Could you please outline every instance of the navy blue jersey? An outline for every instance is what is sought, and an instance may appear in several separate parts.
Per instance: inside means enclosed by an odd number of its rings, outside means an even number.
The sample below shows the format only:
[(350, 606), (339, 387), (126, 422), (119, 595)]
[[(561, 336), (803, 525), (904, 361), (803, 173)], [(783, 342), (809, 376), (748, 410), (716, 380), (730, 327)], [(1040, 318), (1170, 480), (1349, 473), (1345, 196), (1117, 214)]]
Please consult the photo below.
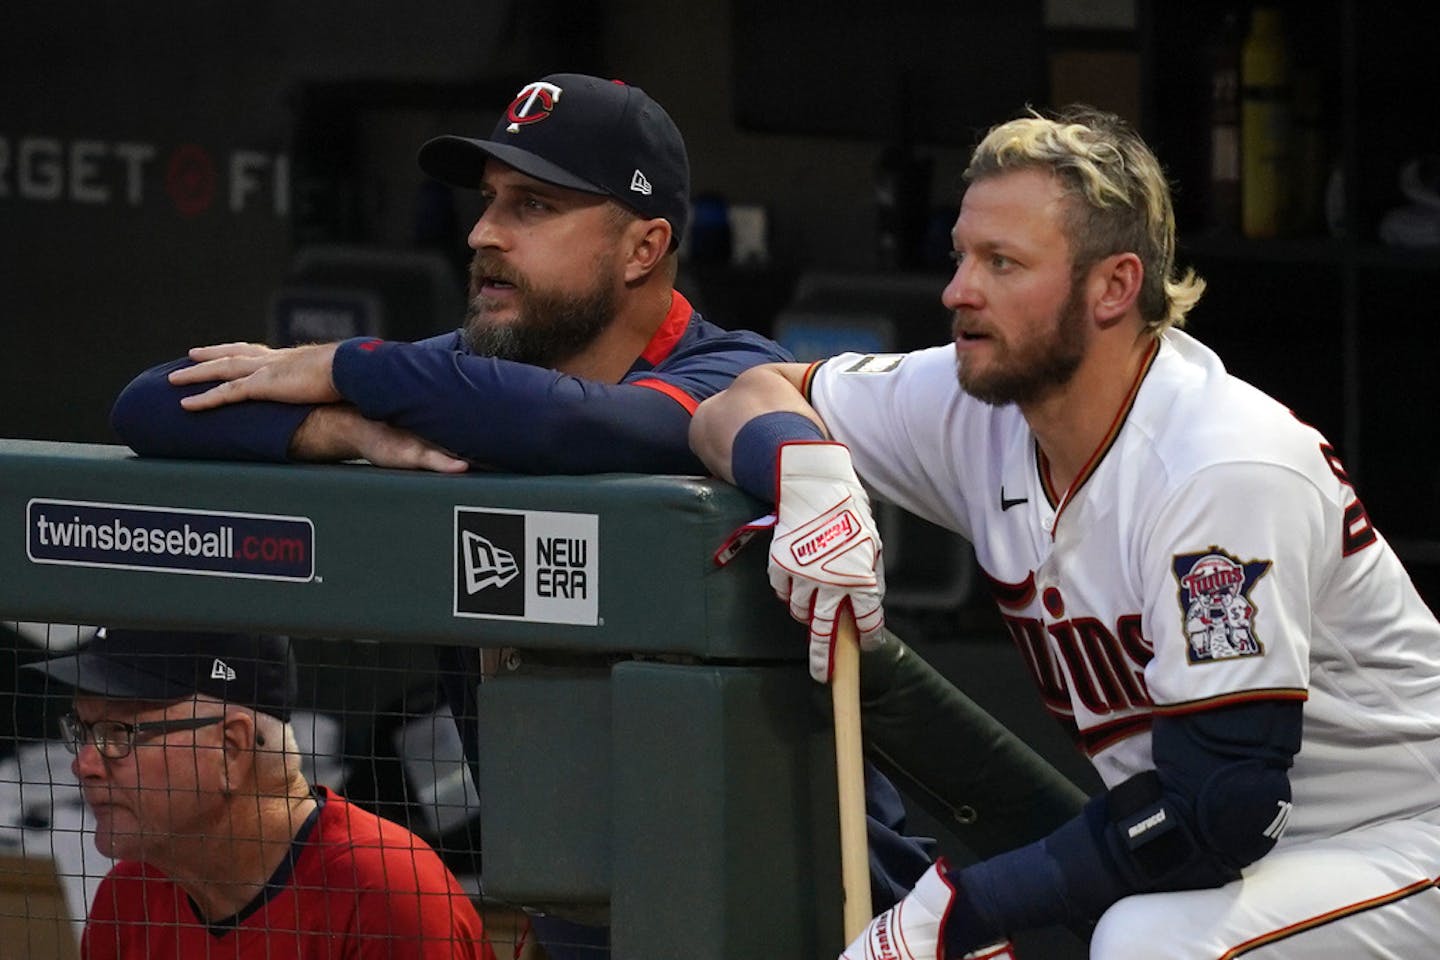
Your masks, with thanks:
[[(458, 330), (411, 344), (356, 337), (338, 345), (332, 374), (336, 389), (366, 417), (400, 427), (477, 464), (512, 472), (573, 474), (602, 472), (705, 473), (686, 441), (690, 417), (700, 401), (724, 388), (742, 371), (756, 364), (791, 360), (789, 354), (772, 341), (748, 331), (727, 331), (705, 321), (677, 291), (667, 316), (638, 359), (618, 384), (596, 382), (523, 363), (473, 355)], [(151, 368), (136, 378), (118, 397), (110, 419), (120, 439), (144, 456), (285, 462), (292, 436), (313, 406), (261, 401), (242, 402), (203, 412), (184, 411), (179, 399), (207, 389), (209, 384), (177, 387), (168, 383), (168, 373), (191, 362), (183, 359)]]

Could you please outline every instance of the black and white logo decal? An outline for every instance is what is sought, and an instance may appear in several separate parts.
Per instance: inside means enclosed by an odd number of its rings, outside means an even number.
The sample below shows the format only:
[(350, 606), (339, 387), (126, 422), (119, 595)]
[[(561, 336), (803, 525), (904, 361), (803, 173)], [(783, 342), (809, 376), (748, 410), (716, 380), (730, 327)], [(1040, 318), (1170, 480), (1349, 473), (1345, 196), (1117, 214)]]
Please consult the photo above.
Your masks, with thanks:
[(541, 622), (595, 625), (598, 621), (598, 519), (597, 515), (534, 511), (509, 511), (455, 507), (454, 616), (513, 619)]

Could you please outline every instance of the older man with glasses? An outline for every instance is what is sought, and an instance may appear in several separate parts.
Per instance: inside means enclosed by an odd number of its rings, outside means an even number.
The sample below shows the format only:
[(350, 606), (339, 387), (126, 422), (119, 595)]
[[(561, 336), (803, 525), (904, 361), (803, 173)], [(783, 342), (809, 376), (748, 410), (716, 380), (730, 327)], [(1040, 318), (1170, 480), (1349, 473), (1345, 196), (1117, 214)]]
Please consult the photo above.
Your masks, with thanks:
[(495, 958), (472, 903), (433, 850), (411, 832), (306, 782), (290, 717), (298, 685), (287, 639), (267, 636), (104, 629), (77, 654), (28, 665), (73, 689), (73, 711), (59, 721), (85, 801), (96, 816), (96, 849), (119, 860), (97, 889), (81, 942), (85, 960), (264, 956), (267, 960)]

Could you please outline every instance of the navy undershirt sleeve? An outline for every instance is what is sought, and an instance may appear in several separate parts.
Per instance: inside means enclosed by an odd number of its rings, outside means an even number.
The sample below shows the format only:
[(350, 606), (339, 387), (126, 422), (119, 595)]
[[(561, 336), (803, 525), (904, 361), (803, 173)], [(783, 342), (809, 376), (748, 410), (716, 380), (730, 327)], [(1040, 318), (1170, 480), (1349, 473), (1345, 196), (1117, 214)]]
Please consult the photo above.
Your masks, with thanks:
[[(620, 384), (599, 383), (524, 364), (470, 355), (456, 331), (411, 344), (360, 338), (339, 344), (332, 373), (337, 388), (363, 415), (409, 431), (479, 465), (515, 472), (560, 473), (631, 472), (697, 474), (706, 472), (687, 444), (690, 416), (695, 404), (727, 386), (740, 371), (758, 363), (790, 359), (776, 344), (752, 333), (718, 330), (695, 317), (686, 341), (650, 370), (642, 359)], [(122, 393), (112, 409), (112, 425), (119, 437), (143, 456), (286, 462), (292, 436), (314, 407), (249, 400), (198, 413), (182, 409), (180, 398), (205, 390), (209, 384), (174, 387), (166, 375), (190, 362), (182, 358), (143, 372)]]
[(282, 462), (287, 460), (290, 440), (313, 406), (257, 401), (227, 405), (207, 411), (191, 412), (180, 406), (181, 398), (202, 392), (215, 384), (209, 383), (175, 387), (167, 379), (170, 372), (191, 365), (191, 361), (182, 358), (148, 369), (133, 380), (116, 399), (111, 412), (111, 425), (119, 439), (141, 456)]
[(779, 450), (785, 443), (799, 441), (823, 441), (825, 437), (819, 426), (802, 414), (791, 411), (772, 411), (753, 418), (740, 428), (732, 443), (731, 470), (735, 485), (761, 500), (772, 503), (777, 500)]
[(656, 389), (628, 383), (604, 384), (525, 364), (417, 344), (350, 339), (337, 348), (333, 371), (335, 386), (364, 416), (404, 428), (472, 462), (512, 472), (572, 474), (606, 472), (703, 473), (703, 467), (688, 446), (689, 411), (676, 399)]

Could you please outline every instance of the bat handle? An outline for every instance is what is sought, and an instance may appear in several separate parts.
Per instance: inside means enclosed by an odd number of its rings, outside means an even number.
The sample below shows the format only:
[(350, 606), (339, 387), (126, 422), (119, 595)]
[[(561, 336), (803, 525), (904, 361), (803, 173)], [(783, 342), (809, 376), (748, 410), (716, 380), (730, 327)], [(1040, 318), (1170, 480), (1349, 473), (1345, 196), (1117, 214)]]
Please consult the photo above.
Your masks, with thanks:
[(853, 616), (847, 605), (840, 611), (833, 653), (831, 683), (836, 759), (843, 894), (843, 921), (845, 941), (849, 943), (863, 931), (872, 917), (865, 805), (859, 686), (859, 648)]

